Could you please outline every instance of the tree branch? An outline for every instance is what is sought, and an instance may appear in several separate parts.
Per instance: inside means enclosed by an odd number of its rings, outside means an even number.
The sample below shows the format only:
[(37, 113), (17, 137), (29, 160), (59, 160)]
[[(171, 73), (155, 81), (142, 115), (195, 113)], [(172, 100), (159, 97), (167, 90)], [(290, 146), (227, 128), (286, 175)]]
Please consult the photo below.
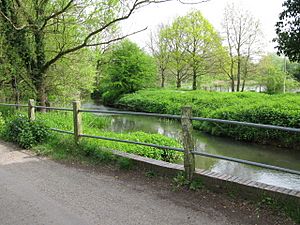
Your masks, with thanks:
[(0, 9), (0, 13), (4, 18), (6, 20), (10, 23), (15, 30), (19, 31), (24, 29), (29, 26), (25, 25), (24, 25), (20, 27), (18, 27), (12, 22), (10, 18), (8, 18)]
[(105, 42), (98, 43), (88, 44), (87, 43), (86, 47), (90, 47), (102, 45), (110, 44), (110, 43), (118, 41), (126, 38), (133, 35), (144, 31), (147, 30), (147, 26), (146, 28), (133, 32), (129, 34), (123, 35), (123, 36), (112, 39)]
[(45, 20), (41, 28), (39, 29), (42, 30), (43, 30), (47, 24), (49, 20), (50, 20), (62, 14), (71, 6), (74, 1), (75, 0), (70, 0), (65, 7), (64, 6), (61, 10), (54, 13), (46, 18), (45, 19)]

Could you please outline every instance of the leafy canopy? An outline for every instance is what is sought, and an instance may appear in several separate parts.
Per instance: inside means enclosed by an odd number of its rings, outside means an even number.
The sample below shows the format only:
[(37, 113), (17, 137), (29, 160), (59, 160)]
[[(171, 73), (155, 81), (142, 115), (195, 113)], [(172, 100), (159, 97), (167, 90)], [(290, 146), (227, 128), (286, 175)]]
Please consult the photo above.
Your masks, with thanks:
[(136, 44), (131, 42), (127, 40), (123, 40), (120, 44), (116, 45), (110, 53), (109, 58), (109, 62), (107, 65), (106, 74), (102, 85), (104, 85), (105, 92), (103, 95), (103, 100), (107, 103), (112, 103), (117, 100), (119, 96), (123, 94), (132, 93), (136, 91), (144, 88), (153, 86), (155, 82), (156, 70), (155, 62), (152, 57), (148, 55), (139, 48)]
[(299, 46), (300, 40), (300, 0), (286, 0), (283, 4), (284, 9), (279, 16), (279, 20), (276, 24), (276, 33), (278, 37), (273, 40), (278, 42), (277, 51), (278, 49), (278, 54), (284, 54), (289, 57), (290, 60), (300, 62), (300, 44)]

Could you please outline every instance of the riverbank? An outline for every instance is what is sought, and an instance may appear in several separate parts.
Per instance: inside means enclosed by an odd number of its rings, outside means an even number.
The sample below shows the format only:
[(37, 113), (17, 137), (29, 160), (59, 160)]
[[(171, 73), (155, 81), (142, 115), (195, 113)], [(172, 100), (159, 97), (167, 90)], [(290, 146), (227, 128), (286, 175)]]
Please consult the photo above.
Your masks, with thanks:
[[(270, 95), (258, 93), (224, 93), (216, 92), (194, 91), (160, 90), (144, 90), (122, 97), (117, 103), (119, 107), (136, 111), (173, 114), (181, 114), (181, 106), (188, 105), (193, 107), (193, 116), (248, 122), (274, 125), (290, 127), (300, 128), (300, 95), (293, 94), (277, 95)], [(292, 148), (300, 150), (300, 138), (298, 134), (294, 133), (275, 130), (246, 127), (235, 125), (219, 124), (208, 122), (194, 122), (194, 128), (214, 135), (233, 138), (237, 140), (262, 144), (274, 145), (279, 147)]]

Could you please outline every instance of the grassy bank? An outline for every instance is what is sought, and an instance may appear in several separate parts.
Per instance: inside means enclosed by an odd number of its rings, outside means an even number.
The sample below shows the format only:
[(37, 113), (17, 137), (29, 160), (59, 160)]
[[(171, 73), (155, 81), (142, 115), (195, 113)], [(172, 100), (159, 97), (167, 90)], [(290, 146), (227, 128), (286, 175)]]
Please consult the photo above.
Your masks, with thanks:
[[(118, 103), (121, 107), (127, 108), (131, 110), (149, 112), (176, 114), (180, 114), (181, 107), (185, 105), (192, 106), (194, 116), (232, 120), (275, 125), (300, 128), (300, 96), (295, 94), (275, 95), (270, 95), (258, 93), (224, 93), (216, 92), (194, 91), (158, 90), (144, 90), (133, 94), (127, 95), (120, 99)], [(279, 131), (238, 126), (234, 125), (219, 124), (206, 122), (196, 122), (195, 128), (209, 133), (214, 135), (231, 137), (235, 139), (240, 140), (259, 143), (276, 145), (280, 147), (290, 147), (300, 149), (300, 139), (299, 134)]]
[[(182, 158), (181, 153), (143, 146), (109, 141), (83, 138), (78, 148), (82, 151), (85, 156), (98, 156), (102, 154), (102, 151), (107, 152), (108, 149), (113, 149), (143, 156), (155, 159), (174, 162)], [(83, 129), (85, 134), (135, 141), (175, 147), (179, 147), (181, 146), (177, 141), (159, 134), (150, 134), (142, 132), (122, 133), (118, 133), (105, 131), (105, 127), (110, 125), (110, 121), (109, 117), (101, 117), (90, 114), (83, 114)], [(40, 153), (44, 155), (48, 152), (56, 157), (56, 154), (53, 149), (57, 150), (58, 155), (64, 156), (64, 154), (68, 154), (68, 148), (74, 149), (73, 140), (73, 136), (64, 135), (50, 132), (50, 136), (46, 141), (39, 144), (35, 149), (41, 149)], [(72, 131), (73, 127), (73, 118), (71, 112), (51, 112), (47, 113), (36, 113), (36, 121), (40, 121), (37, 123), (42, 123), (49, 128), (55, 128)], [(20, 120), (16, 122), (15, 117), (20, 117), (20, 115), (24, 117), (25, 112), (20, 111), (16, 112), (13, 110), (8, 113), (8, 109), (2, 108), (2, 115), (0, 119), (0, 124), (2, 132), (2, 137), (15, 142), (15, 139), (9, 137), (9, 132), (7, 132), (7, 127), (11, 126), (14, 130), (16, 126), (14, 123), (20, 124)], [(30, 146), (25, 143), (24, 146)], [(39, 130), (34, 133), (39, 133)], [(27, 132), (25, 136), (28, 137)]]

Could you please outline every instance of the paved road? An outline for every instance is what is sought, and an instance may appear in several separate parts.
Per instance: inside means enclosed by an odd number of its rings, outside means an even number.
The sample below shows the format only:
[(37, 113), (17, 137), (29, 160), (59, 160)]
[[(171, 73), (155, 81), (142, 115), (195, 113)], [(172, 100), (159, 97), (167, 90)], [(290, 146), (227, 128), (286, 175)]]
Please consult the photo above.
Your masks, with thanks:
[(37, 225), (41, 224), (46, 225), (50, 224), (61, 225), (90, 225), (146, 224), (152, 225), (159, 224), (168, 225), (185, 224), (189, 225), (196, 224), (206, 225), (207, 224), (214, 225), (231, 224), (225, 216), (218, 212), (212, 209), (205, 212), (195, 211), (194, 209), (185, 207), (167, 198), (162, 198), (153, 188), (131, 182), (121, 181), (112, 176), (76, 168), (69, 167), (44, 159), (39, 159), (6, 143), (0, 141), (0, 225)]

